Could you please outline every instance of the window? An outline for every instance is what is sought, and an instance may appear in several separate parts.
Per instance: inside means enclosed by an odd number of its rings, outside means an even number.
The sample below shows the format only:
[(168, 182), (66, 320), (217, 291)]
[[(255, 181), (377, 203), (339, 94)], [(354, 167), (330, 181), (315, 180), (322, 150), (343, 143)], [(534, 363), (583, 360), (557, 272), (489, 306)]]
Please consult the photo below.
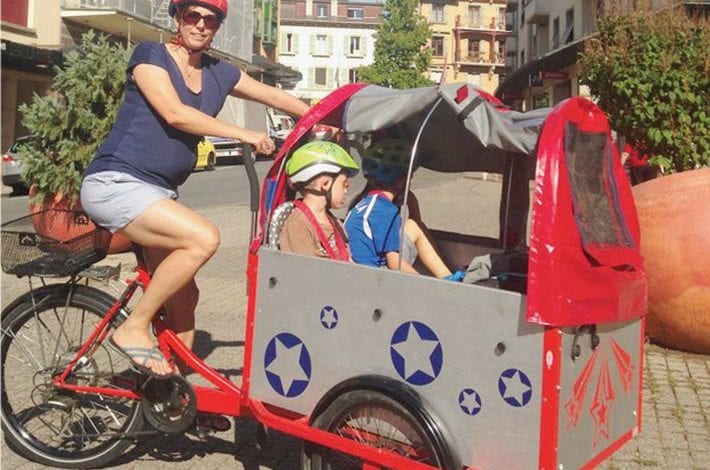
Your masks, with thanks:
[(358, 79), (357, 69), (350, 69), (348, 72), (348, 77), (349, 83), (355, 83), (359, 80)]
[(329, 5), (327, 4), (315, 4), (316, 14), (316, 16), (320, 18), (327, 17), (329, 16), (328, 9), (329, 11)]
[(566, 15), (566, 27), (565, 32), (563, 38), (565, 44), (571, 43), (574, 39), (574, 8), (567, 10)]
[(480, 6), (475, 6), (469, 5), (468, 10), (468, 26), (472, 28), (480, 28)]
[(350, 37), (349, 46), (349, 54), (352, 55), (359, 55), (361, 51), (361, 47), (360, 43), (361, 39), (359, 36), (352, 36)]
[(28, 21), (28, 15), (29, 9), (28, 0), (17, 0), (10, 2), (3, 0), (1, 9), (2, 20), (22, 26), (29, 26)]
[(444, 56), (444, 37), (440, 37), (434, 36), (432, 38), (432, 52), (433, 56), (441, 57)]
[(314, 84), (316, 85), (325, 86), (327, 83), (327, 68), (321, 67), (316, 67), (315, 69)]
[(364, 17), (363, 9), (359, 8), (348, 8), (347, 11), (347, 17), (351, 19), (363, 19)]
[(478, 62), (480, 59), (480, 45), (479, 40), (469, 39), (468, 42), (468, 60), (472, 62)]
[(560, 46), (560, 24), (559, 17), (558, 17), (553, 20), (553, 32), (552, 49), (554, 50), (559, 48)]
[(497, 44), (497, 63), (501, 64), (505, 63), (505, 42), (503, 41), (498, 41)]
[(294, 51), (294, 47), (293, 40), (294, 42), (293, 34), (291, 33), (287, 33), (286, 36), (286, 42), (284, 46), (286, 52), (292, 52)]
[(320, 35), (316, 35), (316, 42), (315, 49), (314, 53), (317, 55), (326, 55), (327, 53), (327, 37), (326, 35), (322, 35), (318, 34)]
[(503, 8), (498, 9), (497, 29), (502, 30), (505, 28), (505, 9)]
[(523, 66), (525, 63), (525, 50), (523, 49), (520, 54), (520, 66)]
[(430, 18), (431, 23), (445, 23), (444, 16), (444, 5), (436, 4), (432, 4), (432, 8)]

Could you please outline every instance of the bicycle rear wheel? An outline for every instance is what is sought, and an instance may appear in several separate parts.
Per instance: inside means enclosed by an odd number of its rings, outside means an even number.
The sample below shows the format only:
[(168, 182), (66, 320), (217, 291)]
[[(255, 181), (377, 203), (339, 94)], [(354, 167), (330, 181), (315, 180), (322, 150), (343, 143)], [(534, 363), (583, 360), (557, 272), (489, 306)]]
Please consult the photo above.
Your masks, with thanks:
[[(417, 416), (392, 398), (376, 391), (364, 390), (354, 390), (345, 393), (334, 400), (313, 422), (313, 426), (377, 449), (383, 449), (438, 468), (454, 468), (449, 466), (448, 449), (442, 449)], [(356, 457), (305, 442), (302, 452), (302, 470), (353, 470), (362, 468), (362, 462)]]
[[(7, 445), (21, 456), (41, 464), (69, 468), (86, 468), (104, 465), (126, 450), (133, 442), (126, 436), (143, 428), (143, 417), (140, 401), (92, 394), (82, 394), (56, 388), (52, 384), (53, 377), (62, 372), (115, 301), (103, 291), (85, 286), (58, 284), (44, 287), (22, 296), (2, 312), (1, 367), (2, 427)], [(134, 388), (137, 383), (137, 377), (124, 357), (101, 344), (91, 354), (81, 358), (66, 383), (119, 388)], [(123, 317), (117, 316), (112, 326), (116, 327)]]

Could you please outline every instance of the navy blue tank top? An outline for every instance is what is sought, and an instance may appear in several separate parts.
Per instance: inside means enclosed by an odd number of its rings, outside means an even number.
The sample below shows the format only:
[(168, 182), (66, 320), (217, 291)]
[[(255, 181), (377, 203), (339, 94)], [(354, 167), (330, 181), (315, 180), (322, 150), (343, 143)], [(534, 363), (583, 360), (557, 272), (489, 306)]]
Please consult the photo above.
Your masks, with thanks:
[(85, 175), (106, 171), (119, 171), (127, 173), (143, 181), (174, 190), (189, 176), (195, 164), (197, 144), (202, 137), (181, 131), (169, 125), (150, 105), (139, 89), (132, 76), (132, 69), (139, 64), (151, 64), (166, 70), (181, 101), (211, 116), (216, 116), (222, 107), (227, 96), (241, 77), (241, 72), (235, 66), (203, 54), (202, 59), (202, 87), (200, 93), (195, 93), (188, 88), (176, 63), (163, 44), (154, 42), (143, 42), (135, 47), (127, 69), (127, 80), (124, 100), (120, 108), (115, 122), (108, 136), (87, 168)]

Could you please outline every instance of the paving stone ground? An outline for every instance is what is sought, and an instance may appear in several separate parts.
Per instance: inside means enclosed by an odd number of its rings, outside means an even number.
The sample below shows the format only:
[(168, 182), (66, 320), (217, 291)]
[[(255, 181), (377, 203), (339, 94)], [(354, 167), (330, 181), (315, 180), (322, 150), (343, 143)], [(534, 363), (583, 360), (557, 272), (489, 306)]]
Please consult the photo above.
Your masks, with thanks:
[[(710, 357), (683, 353), (649, 345), (646, 349), (644, 379), (643, 410), (643, 427), (642, 432), (599, 467), (605, 469), (710, 469)], [(219, 226), (222, 234), (222, 242), (219, 252), (199, 274), (198, 281), (202, 294), (198, 309), (196, 351), (211, 365), (236, 382), (240, 381), (244, 345), (245, 285), (245, 260), (249, 219), (248, 209), (244, 206), (229, 205), (202, 211)], [(286, 470), (299, 468), (300, 441), (276, 432), (270, 433), (264, 448), (257, 447), (258, 425), (253, 421), (238, 418), (230, 431), (215, 434), (202, 441), (191, 435), (147, 439), (112, 464), (115, 469), (140, 470), (192, 468), (217, 469), (263, 469)], [(28, 461), (9, 450), (3, 439), (0, 457), (3, 468), (22, 470), (46, 468)], [(2, 307), (27, 289), (26, 281), (2, 273)], [(478, 194), (496, 190), (496, 182), (477, 182), (472, 180), (458, 182), (466, 186), (456, 190)], [(129, 255), (109, 256), (108, 264), (122, 263), (124, 274), (129, 275), (134, 262)], [(422, 187), (418, 194), (420, 202), (435, 191), (434, 187)]]

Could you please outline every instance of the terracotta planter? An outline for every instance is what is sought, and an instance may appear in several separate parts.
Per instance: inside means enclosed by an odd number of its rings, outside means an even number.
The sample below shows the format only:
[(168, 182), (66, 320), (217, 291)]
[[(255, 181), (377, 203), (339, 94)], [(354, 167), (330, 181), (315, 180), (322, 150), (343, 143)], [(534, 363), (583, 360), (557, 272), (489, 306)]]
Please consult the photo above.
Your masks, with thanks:
[(649, 283), (649, 308), (647, 326), (647, 333), (652, 340), (662, 345), (681, 350), (706, 354), (710, 353), (710, 167), (663, 177), (643, 183), (633, 188), (633, 192), (641, 229), (641, 251), (644, 257)]
[[(74, 212), (68, 211), (82, 211), (80, 201), (73, 203), (58, 193), (50, 202), (43, 204), (29, 204), (29, 213), (33, 214), (50, 209), (66, 210), (67, 212), (59, 211), (39, 214), (32, 219), (34, 228), (40, 234), (62, 242), (73, 239), (95, 228), (95, 224), (87, 216), (85, 220), (76, 217)], [(131, 241), (119, 234), (113, 234), (108, 250), (109, 254), (126, 252), (131, 250)], [(36, 193), (36, 188), (32, 185), (29, 190), (30, 202)]]

